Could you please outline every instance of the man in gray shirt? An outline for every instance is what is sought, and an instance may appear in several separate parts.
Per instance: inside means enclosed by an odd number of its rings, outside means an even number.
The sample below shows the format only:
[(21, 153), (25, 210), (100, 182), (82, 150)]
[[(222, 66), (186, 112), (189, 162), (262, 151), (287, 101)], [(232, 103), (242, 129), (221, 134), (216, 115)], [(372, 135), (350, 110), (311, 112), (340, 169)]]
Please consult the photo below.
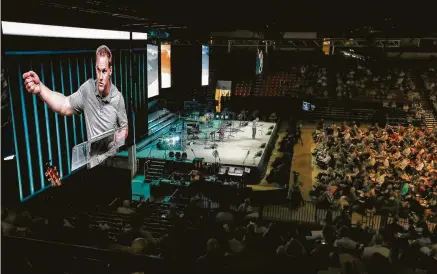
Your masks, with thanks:
[(107, 46), (102, 45), (96, 51), (96, 64), (95, 66), (97, 79), (90, 79), (85, 82), (81, 86), (76, 92), (69, 96), (65, 96), (61, 93), (56, 92), (51, 90), (42, 83), (39, 77), (35, 72), (31, 71), (24, 73), (23, 77), (27, 91), (33, 94), (38, 94), (42, 99), (52, 110), (61, 115), (67, 116), (84, 113), (88, 140), (100, 134), (116, 128), (122, 128), (116, 135), (116, 140), (124, 140), (128, 134), (128, 123), (125, 105), (123, 96), (111, 82), (112, 68), (112, 54), (110, 50)]

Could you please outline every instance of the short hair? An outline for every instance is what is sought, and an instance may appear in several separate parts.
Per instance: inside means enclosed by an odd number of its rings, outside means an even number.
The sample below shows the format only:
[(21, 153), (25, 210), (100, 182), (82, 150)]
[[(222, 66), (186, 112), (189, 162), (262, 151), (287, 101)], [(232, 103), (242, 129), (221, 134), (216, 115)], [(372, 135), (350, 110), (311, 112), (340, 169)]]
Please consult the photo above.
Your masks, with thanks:
[(211, 252), (212, 251), (218, 250), (220, 246), (219, 245), (218, 241), (216, 239), (212, 238), (210, 238), (207, 242), (207, 252)]
[(122, 206), (128, 208), (130, 208), (130, 201), (128, 200), (126, 200), (124, 201)]
[(142, 253), (147, 252), (148, 246), (148, 241), (143, 238), (136, 238), (131, 244), (131, 249), (134, 254)]
[(379, 245), (383, 244), (384, 241), (382, 236), (379, 234), (377, 234), (373, 236), (374, 245), (375, 244)]
[(110, 49), (105, 45), (102, 45), (98, 47), (96, 51), (96, 60), (98, 56), (104, 56), (108, 57), (108, 64), (110, 68), (112, 65), (112, 54)]

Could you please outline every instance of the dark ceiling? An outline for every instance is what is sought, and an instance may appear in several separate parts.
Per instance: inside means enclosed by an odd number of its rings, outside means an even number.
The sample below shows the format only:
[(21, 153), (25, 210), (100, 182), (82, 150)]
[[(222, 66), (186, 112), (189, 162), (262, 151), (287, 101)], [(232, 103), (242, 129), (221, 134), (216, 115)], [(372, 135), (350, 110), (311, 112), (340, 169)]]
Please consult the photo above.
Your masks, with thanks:
[(150, 28), (166, 28), (171, 32), (183, 31), (198, 34), (202, 36), (212, 31), (223, 31), (239, 29), (244, 29), (261, 32), (309, 31), (316, 32), (326, 37), (355, 35), (364, 36), (372, 29), (373, 35), (398, 37), (417, 36), (426, 37), (435, 35), (437, 31), (437, 24), (434, 23), (432, 11), (437, 9), (424, 4), (405, 7), (400, 4), (385, 8), (364, 1), (362, 5), (352, 4), (339, 4), (329, 0), (327, 4), (313, 1), (304, 1), (308, 4), (297, 4), (293, 1), (275, 2), (263, 1), (258, 4), (252, 1), (247, 5), (243, 5), (238, 1), (206, 1), (202, 2), (178, 1), (104, 0), (25, 0), (19, 1), (7, 0), (2, 3), (2, 20), (85, 27), (141, 31), (145, 31)]

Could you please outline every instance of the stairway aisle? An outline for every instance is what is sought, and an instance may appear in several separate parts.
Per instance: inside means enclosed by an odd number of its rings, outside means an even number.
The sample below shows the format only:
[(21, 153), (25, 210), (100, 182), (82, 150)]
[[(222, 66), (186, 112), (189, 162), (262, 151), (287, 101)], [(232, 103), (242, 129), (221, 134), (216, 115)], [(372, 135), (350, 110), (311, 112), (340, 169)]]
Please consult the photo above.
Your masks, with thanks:
[(144, 182), (147, 183), (151, 183), (152, 181), (160, 179), (164, 171), (165, 164), (165, 160), (154, 159), (150, 159), (149, 158), (150, 162), (148, 169), (145, 171)]
[(253, 81), (253, 85), (251, 91), (252, 89), (251, 95), (254, 96), (259, 96), (261, 92), (261, 88), (263, 83), (263, 74), (260, 74), (256, 76), (255, 81)]
[(424, 110), (425, 111), (424, 116), (424, 120), (426, 127), (430, 129), (434, 129), (437, 125), (437, 120), (434, 114), (432, 105), (429, 101), (425, 96), (426, 95), (421, 94), (421, 103)]
[(211, 110), (215, 111), (215, 92), (217, 80), (216, 73), (217, 75), (216, 70), (210, 69), (209, 74), (209, 85), (205, 87), (206, 89), (206, 103), (204, 111), (207, 112), (208, 112)]

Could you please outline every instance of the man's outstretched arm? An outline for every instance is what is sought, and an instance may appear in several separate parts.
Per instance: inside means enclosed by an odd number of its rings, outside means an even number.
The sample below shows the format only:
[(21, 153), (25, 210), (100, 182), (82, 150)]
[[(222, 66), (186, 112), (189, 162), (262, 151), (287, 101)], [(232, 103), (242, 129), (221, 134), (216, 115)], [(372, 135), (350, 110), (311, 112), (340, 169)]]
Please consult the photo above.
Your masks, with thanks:
[(73, 114), (73, 110), (71, 106), (69, 98), (58, 92), (53, 91), (51, 90), (41, 83), (41, 85), (40, 83), (41, 89), (40, 96), (47, 105), (54, 111), (59, 114), (66, 116), (70, 116)]
[(73, 110), (71, 106), (69, 98), (60, 93), (51, 90), (43, 84), (40, 80), (38, 75), (34, 71), (30, 71), (23, 74), (23, 77), (26, 90), (30, 93), (35, 94), (39, 94), (43, 101), (54, 111), (59, 114), (63, 115), (68, 116), (73, 114)]

